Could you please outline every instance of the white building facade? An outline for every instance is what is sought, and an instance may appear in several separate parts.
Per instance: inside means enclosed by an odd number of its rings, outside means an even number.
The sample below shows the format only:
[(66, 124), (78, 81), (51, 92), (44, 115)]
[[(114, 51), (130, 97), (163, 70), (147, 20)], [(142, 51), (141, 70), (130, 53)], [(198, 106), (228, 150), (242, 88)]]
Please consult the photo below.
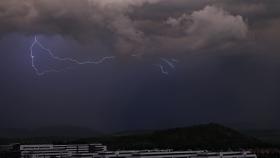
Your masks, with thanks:
[(98, 152), (107, 150), (107, 147), (101, 144), (86, 144), (66, 145), (59, 145), (48, 144), (44, 145), (20, 145), (20, 150), (21, 158), (68, 158), (72, 157), (76, 155), (84, 155), (85, 157), (89, 155), (92, 156), (89, 158), (91, 158)]
[(202, 150), (194, 151), (184, 151), (162, 150), (138, 150), (116, 151), (107, 151), (107, 147), (101, 144), (88, 144), (66, 145), (56, 145), (49, 144), (45, 145), (20, 145), (21, 158), (257, 158), (257, 156), (249, 151), (231, 152), (210, 152)]

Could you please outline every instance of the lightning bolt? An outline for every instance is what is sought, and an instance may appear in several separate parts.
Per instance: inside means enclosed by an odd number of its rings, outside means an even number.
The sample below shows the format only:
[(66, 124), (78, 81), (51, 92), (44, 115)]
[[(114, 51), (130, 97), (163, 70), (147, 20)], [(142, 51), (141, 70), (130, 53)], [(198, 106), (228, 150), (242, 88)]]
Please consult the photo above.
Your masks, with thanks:
[(160, 69), (162, 74), (167, 75), (169, 75), (169, 72), (165, 70), (164, 66), (162, 64), (158, 64), (154, 66), (161, 68)]
[[(170, 68), (175, 69), (176, 67), (175, 63), (178, 63), (178, 60), (173, 58), (174, 59), (169, 59), (171, 60), (164, 58), (159, 58), (161, 62), (165, 63), (164, 64), (169, 66)], [(160, 63), (161, 64), (156, 64), (155, 66), (159, 68), (160, 68), (161, 73), (165, 75), (169, 75), (169, 74), (168, 70), (164, 67), (164, 65)]]
[(116, 58), (115, 56), (107, 56), (95, 61), (87, 60), (89, 61), (79, 61), (79, 60), (68, 57), (64, 58), (56, 56), (51, 50), (47, 48), (38, 40), (37, 36), (35, 36), (33, 41), (30, 47), (30, 55), (32, 67), (36, 73), (37, 75), (41, 76), (47, 74), (47, 73), (58, 72), (64, 71), (66, 69), (61, 70), (57, 70), (55, 69), (40, 71), (38, 67), (36, 66), (35, 61), (35, 57), (33, 49), (36, 45), (40, 47), (43, 50), (48, 53), (49, 56), (53, 59), (58, 61), (69, 62), (79, 65), (94, 64), (101, 64), (108, 60), (112, 60)]
[(170, 61), (169, 60), (164, 58), (160, 58), (160, 59), (172, 68), (175, 69), (176, 66), (175, 65), (172, 61), (174, 60)]
[[(116, 58), (116, 56), (106, 56), (98, 60), (94, 60), (80, 61), (79, 60), (68, 57), (63, 58), (63, 57), (56, 56), (51, 50), (46, 47), (39, 41), (37, 36), (34, 36), (34, 39), (30, 47), (30, 52), (31, 64), (33, 69), (39, 77), (49, 73), (57, 73), (70, 69), (70, 67), (58, 70), (57, 69), (43, 70), (43, 71), (39, 69), (36, 65), (35, 60), (36, 62), (36, 58), (34, 54), (34, 47), (37, 46), (41, 49), (45, 51), (52, 59), (59, 61), (65, 62), (69, 62), (77, 65), (96, 64), (96, 65), (101, 64), (107, 61), (112, 60)], [(156, 67), (160, 68), (161, 73), (165, 75), (169, 75), (169, 74), (168, 70), (164, 67), (164, 65), (168, 65), (170, 68), (175, 69), (176, 68), (175, 63), (179, 63), (177, 59), (172, 59), (160, 58), (161, 63), (155, 65)], [(137, 57), (136, 55), (132, 55), (133, 57)], [(164, 64), (163, 65), (162, 62), (164, 63)]]
[(177, 59), (173, 58), (170, 60), (175, 63), (178, 63), (179, 61)]

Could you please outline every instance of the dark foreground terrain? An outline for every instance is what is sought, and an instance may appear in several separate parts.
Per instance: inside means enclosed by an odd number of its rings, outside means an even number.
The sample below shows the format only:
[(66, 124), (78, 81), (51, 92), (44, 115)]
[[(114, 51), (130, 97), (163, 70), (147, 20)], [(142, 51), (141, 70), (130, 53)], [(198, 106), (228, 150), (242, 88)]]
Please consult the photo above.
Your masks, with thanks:
[[(280, 157), (280, 146), (277, 144), (270, 143), (261, 139), (251, 136), (249, 132), (239, 132), (230, 128), (228, 128), (218, 124), (207, 124), (203, 125), (198, 125), (189, 127), (150, 131), (126, 132), (116, 134), (108, 135), (97, 134), (93, 131), (91, 136), (89, 128), (83, 132), (82, 127), (78, 130), (70, 129), (65, 129), (65, 135), (61, 134), (62, 128), (56, 133), (53, 129), (49, 134), (47, 133), (39, 134), (35, 132), (33, 138), (28, 132), (28, 135), (18, 138), (14, 137), (4, 138), (0, 139), (0, 144), (7, 144), (16, 142), (24, 144), (44, 144), (48, 143), (61, 144), (74, 144), (98, 142), (107, 145), (109, 150), (119, 150), (142, 149), (156, 149), (154, 148), (163, 149), (186, 150), (190, 149), (195, 150), (199, 149), (216, 151), (241, 150), (245, 149), (254, 151), (261, 158), (275, 158)], [(69, 136), (69, 130), (71, 130), (70, 134)]]

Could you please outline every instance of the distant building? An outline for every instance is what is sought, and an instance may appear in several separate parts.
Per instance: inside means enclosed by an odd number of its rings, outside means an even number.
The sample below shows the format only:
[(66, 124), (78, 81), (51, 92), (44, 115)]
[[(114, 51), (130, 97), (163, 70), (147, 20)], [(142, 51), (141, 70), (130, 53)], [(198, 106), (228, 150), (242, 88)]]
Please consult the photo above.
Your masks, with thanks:
[(0, 146), (0, 158), (257, 158), (257, 156), (250, 151), (228, 152), (212, 152), (201, 150), (194, 151), (190, 150), (186, 151), (174, 151), (170, 149), (166, 150), (135, 150), (113, 151), (108, 151), (106, 146), (101, 144), (80, 144), (58, 145), (49, 144), (35, 145), (27, 145), (11, 144), (13, 145)]
[(196, 156), (196, 158), (257, 158), (257, 156), (251, 152), (249, 151), (244, 151), (242, 152), (209, 152), (201, 153)]
[(245, 152), (219, 152), (213, 153), (215, 152), (201, 151), (174, 151), (170, 150), (166, 151), (162, 150), (148, 150), (146, 151), (137, 151), (129, 153), (125, 153), (125, 151), (119, 152), (120, 151), (112, 152), (108, 152), (98, 153), (97, 157), (93, 157), (96, 158), (257, 158), (257, 156), (256, 155), (252, 153), (247, 151)]
[(47, 144), (45, 145), (20, 145), (20, 148), (21, 158), (69, 158), (73, 156), (77, 156), (81, 155), (85, 156), (88, 155), (92, 156), (89, 158), (91, 158), (95, 155), (94, 153), (107, 150), (107, 147), (101, 144), (87, 144), (67, 145), (57, 145)]
[(196, 157), (199, 153), (203, 153), (207, 151), (147, 151), (145, 152), (141, 152), (132, 154), (131, 158), (189, 158)]

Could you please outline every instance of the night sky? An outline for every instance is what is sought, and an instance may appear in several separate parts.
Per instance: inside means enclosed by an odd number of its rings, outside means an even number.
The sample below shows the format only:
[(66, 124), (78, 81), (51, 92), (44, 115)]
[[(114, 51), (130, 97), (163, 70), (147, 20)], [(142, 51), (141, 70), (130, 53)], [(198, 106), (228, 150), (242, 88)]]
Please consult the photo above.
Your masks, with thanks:
[[(153, 129), (186, 126), (195, 124), (215, 122), (236, 127), (249, 128), (280, 128), (280, 51), (280, 0), (139, 0), (0, 0), (0, 128), (33, 128), (56, 125), (69, 125), (89, 127), (101, 131), (115, 131), (145, 129)], [(80, 64), (87, 61), (98, 61), (105, 57), (113, 57), (98, 64)], [(34, 57), (34, 66), (32, 66), (31, 50)], [(56, 59), (43, 47), (51, 50)], [(35, 35), (39, 43), (34, 43)], [(73, 62), (68, 59), (73, 59), (81, 63)]]

